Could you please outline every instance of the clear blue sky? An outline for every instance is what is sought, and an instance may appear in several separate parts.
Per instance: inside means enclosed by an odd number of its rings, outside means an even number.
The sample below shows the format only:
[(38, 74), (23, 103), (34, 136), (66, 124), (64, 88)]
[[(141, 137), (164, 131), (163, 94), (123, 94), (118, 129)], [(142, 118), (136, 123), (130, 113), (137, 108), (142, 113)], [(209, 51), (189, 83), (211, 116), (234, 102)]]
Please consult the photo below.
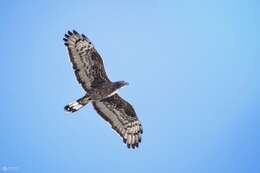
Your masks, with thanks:
[[(124, 2), (118, 1), (30, 1), (6, 1), (1, 1), (0, 21), (1, 45), (1, 83), (0, 88), (1, 96), (0, 123), (0, 173), (4, 166), (10, 172), (30, 173), (85, 172), (113, 173), (152, 172), (187, 173), (260, 173), (260, 143), (260, 91), (260, 33), (260, 3), (256, 0), (213, 0), (133, 1)], [(63, 112), (64, 105), (82, 96), (84, 92), (75, 79), (62, 38), (65, 32), (70, 29), (75, 29), (87, 35), (92, 41), (104, 59), (107, 72), (111, 80), (125, 80), (131, 84), (120, 91), (120, 95), (133, 104), (144, 128), (143, 141), (138, 150), (128, 150), (116, 133), (109, 126), (93, 109), (91, 104), (73, 115)]]

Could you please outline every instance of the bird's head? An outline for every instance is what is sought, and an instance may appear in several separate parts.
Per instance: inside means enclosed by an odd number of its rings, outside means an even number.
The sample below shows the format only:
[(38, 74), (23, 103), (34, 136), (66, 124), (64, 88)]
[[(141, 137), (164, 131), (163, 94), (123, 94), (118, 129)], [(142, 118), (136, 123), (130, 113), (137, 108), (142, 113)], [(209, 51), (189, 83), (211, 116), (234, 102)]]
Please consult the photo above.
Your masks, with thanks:
[(124, 81), (116, 81), (118, 82), (114, 82), (113, 84), (116, 89), (119, 89), (125, 86), (129, 85), (129, 83)]

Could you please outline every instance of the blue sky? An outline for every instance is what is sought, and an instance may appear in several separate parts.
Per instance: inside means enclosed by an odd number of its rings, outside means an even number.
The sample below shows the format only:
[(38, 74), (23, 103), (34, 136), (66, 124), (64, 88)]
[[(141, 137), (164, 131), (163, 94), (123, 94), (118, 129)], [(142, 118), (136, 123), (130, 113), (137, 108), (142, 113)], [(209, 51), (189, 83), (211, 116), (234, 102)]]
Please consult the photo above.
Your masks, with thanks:
[[(1, 1), (0, 21), (1, 45), (1, 77), (0, 142), (0, 171), (19, 172), (54, 172), (122, 172), (126, 173), (135, 172), (228, 173), (256, 173), (260, 171), (259, 101), (260, 91), (259, 68), (260, 22), (259, 2), (255, 0), (208, 1), (204, 0), (152, 1), (130, 1), (126, 2), (116, 1), (79, 1)], [(106, 70), (111, 80), (125, 80), (131, 84), (120, 91), (120, 95), (133, 105), (144, 127), (143, 141), (138, 150), (128, 150), (116, 133), (109, 126), (93, 109), (92, 105), (88, 105), (83, 109), (72, 115), (63, 111), (63, 106), (85, 94), (75, 79), (62, 38), (65, 32), (70, 29), (74, 29), (88, 36), (104, 59)]]

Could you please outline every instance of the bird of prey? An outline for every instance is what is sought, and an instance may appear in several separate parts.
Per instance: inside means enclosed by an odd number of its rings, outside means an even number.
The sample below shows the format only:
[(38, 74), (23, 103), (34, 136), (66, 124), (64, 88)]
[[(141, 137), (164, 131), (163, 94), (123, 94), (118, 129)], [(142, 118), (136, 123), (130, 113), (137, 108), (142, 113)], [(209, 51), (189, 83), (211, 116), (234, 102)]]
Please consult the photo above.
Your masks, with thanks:
[(141, 134), (143, 133), (142, 126), (132, 106), (126, 101), (117, 94), (117, 90), (129, 84), (124, 81), (120, 81), (114, 82), (110, 81), (105, 71), (103, 61), (101, 57), (95, 48), (92, 42), (84, 34), (80, 34), (74, 30), (72, 31), (68, 31), (63, 39), (68, 50), (70, 60), (73, 66), (74, 72), (78, 81), (86, 92), (86, 94), (81, 98), (65, 106), (64, 109), (69, 112), (74, 112), (78, 110), (88, 103), (91, 102), (98, 114), (108, 122), (109, 122), (111, 126), (123, 139), (124, 143), (126, 143), (129, 148), (133, 148), (137, 147), (141, 141)]

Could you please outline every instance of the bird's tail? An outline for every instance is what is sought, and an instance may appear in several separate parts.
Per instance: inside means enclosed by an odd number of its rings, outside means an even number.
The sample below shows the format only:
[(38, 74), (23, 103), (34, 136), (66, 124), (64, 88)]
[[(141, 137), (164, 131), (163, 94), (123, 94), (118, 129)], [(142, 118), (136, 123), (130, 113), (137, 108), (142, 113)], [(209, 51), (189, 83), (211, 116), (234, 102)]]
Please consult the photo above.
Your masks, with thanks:
[(85, 96), (69, 104), (64, 107), (64, 110), (68, 112), (72, 112), (72, 113), (79, 110), (81, 108), (87, 104), (91, 101), (91, 99), (89, 95), (85, 95)]

